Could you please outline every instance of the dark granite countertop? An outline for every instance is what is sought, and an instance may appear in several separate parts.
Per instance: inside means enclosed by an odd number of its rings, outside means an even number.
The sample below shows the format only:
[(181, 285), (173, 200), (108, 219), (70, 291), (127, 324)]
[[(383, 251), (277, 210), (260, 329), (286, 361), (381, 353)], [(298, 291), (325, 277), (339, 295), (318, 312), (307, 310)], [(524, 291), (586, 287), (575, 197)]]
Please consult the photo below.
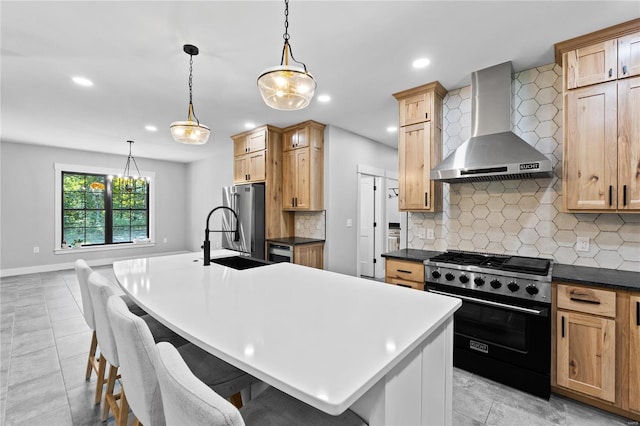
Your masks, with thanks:
[(416, 249), (402, 249), (390, 252), (382, 254), (381, 256), (386, 258), (390, 258), (404, 260), (422, 262), (427, 259), (440, 253), (441, 252), (436, 251), (432, 251)]
[(640, 273), (636, 272), (601, 268), (578, 266), (553, 263), (553, 280), (604, 287), (633, 291), (640, 291)]
[[(640, 291), (640, 272), (625, 271), (610, 269), (569, 265), (553, 263), (552, 279), (555, 281), (562, 281), (570, 283), (583, 284), (632, 291)], [(427, 259), (440, 253), (441, 252), (416, 249), (403, 249), (382, 254), (382, 257), (411, 261), (422, 262)]]
[(289, 245), (300, 245), (321, 242), (325, 242), (325, 239), (318, 239), (302, 237), (284, 237), (278, 238), (267, 239), (267, 242), (271, 242)]

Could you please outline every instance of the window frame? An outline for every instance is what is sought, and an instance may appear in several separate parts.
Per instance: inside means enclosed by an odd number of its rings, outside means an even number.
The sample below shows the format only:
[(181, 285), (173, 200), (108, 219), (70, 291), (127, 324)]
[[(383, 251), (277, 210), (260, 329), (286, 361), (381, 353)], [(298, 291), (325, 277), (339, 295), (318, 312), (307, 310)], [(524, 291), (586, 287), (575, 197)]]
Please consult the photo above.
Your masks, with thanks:
[(103, 244), (95, 244), (81, 247), (67, 248), (63, 248), (61, 245), (63, 230), (62, 223), (62, 212), (63, 200), (62, 180), (63, 172), (96, 175), (109, 175), (116, 176), (123, 172), (119, 169), (59, 163), (54, 163), (55, 177), (55, 218), (54, 253), (60, 254), (84, 252), (148, 247), (156, 245), (155, 234), (155, 172), (145, 171), (140, 172), (142, 176), (148, 178), (149, 182), (148, 189), (148, 217), (149, 243), (121, 242)]

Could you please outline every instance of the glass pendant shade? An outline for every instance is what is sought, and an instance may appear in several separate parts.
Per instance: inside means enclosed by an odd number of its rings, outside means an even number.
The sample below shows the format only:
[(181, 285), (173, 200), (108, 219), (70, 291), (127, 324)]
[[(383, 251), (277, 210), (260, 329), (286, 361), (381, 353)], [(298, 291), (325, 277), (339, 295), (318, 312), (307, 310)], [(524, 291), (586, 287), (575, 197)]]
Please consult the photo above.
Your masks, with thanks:
[(210, 135), (210, 128), (198, 122), (193, 120), (192, 110), (192, 106), (190, 103), (189, 110), (189, 118), (185, 121), (179, 121), (173, 122), (170, 126), (171, 134), (175, 141), (186, 144), (197, 145), (205, 144), (208, 140)]
[(263, 100), (269, 107), (280, 110), (298, 110), (307, 107), (314, 95), (317, 85), (315, 80), (311, 74), (305, 71), (302, 67), (287, 65), (281, 65), (264, 70), (258, 78), (257, 82), (260, 94)]

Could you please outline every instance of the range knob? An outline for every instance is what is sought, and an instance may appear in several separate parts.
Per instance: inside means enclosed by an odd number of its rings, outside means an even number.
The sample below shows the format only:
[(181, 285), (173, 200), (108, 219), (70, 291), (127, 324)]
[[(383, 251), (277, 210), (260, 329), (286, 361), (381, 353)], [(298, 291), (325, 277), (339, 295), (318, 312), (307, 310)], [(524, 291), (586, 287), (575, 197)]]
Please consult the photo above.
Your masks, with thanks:
[(459, 281), (462, 283), (467, 283), (469, 282), (469, 278), (468, 276), (464, 274), (459, 277)]
[(491, 281), (490, 284), (492, 288), (497, 289), (501, 287), (502, 285), (502, 283), (497, 279), (495, 279)]
[(441, 273), (437, 270), (433, 270), (431, 274), (434, 279), (437, 279), (441, 277)]
[(476, 277), (475, 279), (474, 277), (474, 282), (477, 286), (481, 286), (485, 284), (485, 280), (484, 279), (480, 277)]
[(455, 277), (453, 273), (449, 272), (445, 274), (445, 278), (449, 281), (455, 280), (454, 279)]
[(511, 281), (507, 286), (508, 288), (511, 292), (515, 292), (519, 290), (520, 288), (520, 287), (515, 281)]
[(534, 295), (538, 294), (539, 290), (535, 285), (531, 284), (532, 285), (528, 285), (525, 290), (526, 290), (527, 293), (533, 296)]

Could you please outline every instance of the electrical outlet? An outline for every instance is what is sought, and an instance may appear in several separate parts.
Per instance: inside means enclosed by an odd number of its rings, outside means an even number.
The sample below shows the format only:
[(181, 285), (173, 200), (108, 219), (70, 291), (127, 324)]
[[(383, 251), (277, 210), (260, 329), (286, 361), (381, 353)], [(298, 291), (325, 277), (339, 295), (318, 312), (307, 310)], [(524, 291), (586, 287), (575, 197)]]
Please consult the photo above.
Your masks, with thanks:
[(430, 228), (431, 229), (427, 229), (427, 239), (431, 240), (435, 239), (434, 229)]
[(347, 219), (346, 222), (346, 226), (348, 227), (352, 227), (352, 219)]
[(589, 247), (590, 241), (588, 237), (577, 237), (576, 247), (576, 251), (588, 252), (589, 251)]
[(423, 228), (419, 228), (418, 231), (418, 238), (424, 239), (425, 237), (425, 229)]
[(164, 237), (163, 239), (163, 243), (167, 243), (168, 241), (167, 237)]
[(33, 248), (33, 252), (34, 254), (38, 254), (40, 249), (39, 248), (38, 246), (34, 246)]

